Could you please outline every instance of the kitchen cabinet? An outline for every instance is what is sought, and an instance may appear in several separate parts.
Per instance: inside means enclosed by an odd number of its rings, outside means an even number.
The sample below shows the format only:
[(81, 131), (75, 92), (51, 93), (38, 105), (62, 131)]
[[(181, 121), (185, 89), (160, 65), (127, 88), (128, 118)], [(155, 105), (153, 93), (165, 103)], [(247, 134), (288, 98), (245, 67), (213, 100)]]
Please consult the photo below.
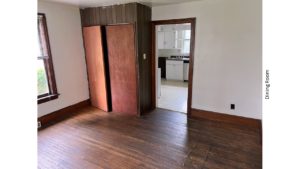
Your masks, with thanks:
[(183, 61), (181, 60), (166, 60), (166, 79), (169, 80), (183, 80), (181, 81), (185, 80), (183, 78)]
[(175, 41), (176, 31), (169, 31), (161, 32), (162, 31), (158, 32), (158, 49), (174, 49), (175, 47)]
[(158, 29), (157, 38), (158, 49), (181, 49), (181, 52), (184, 53), (189, 53), (189, 51), (190, 45), (189, 47), (190, 41), (190, 30), (177, 30), (173, 27), (172, 29), (167, 27), (162, 27)]
[(157, 45), (158, 43), (158, 49), (164, 49), (164, 42), (165, 44), (164, 36), (164, 32), (158, 32), (157, 43), (158, 41)]
[(164, 48), (167, 49), (174, 49), (175, 47), (175, 31), (167, 31), (169, 32), (164, 32), (164, 43), (165, 41), (164, 45)]

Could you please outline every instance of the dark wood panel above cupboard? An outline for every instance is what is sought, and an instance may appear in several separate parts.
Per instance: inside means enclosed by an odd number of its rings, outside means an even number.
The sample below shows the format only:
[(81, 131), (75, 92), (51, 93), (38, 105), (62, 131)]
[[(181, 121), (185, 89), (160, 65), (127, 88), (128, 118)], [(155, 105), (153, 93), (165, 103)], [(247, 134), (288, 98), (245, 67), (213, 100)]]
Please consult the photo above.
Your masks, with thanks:
[[(145, 6), (137, 3), (129, 3), (127, 4), (116, 5), (110, 6), (97, 7), (81, 9), (81, 13), (82, 23), (83, 26), (106, 25), (114, 24), (127, 23), (135, 23), (137, 20), (137, 10), (138, 6)], [(148, 7), (150, 10), (151, 13), (151, 9)]]
[(135, 25), (136, 62), (137, 76), (138, 82), (137, 87), (138, 99), (137, 103), (138, 111), (138, 116), (150, 110), (152, 105), (151, 100), (151, 56), (151, 32), (150, 28), (151, 22), (151, 8), (147, 6), (137, 3), (127, 3), (129, 4), (113, 5), (114, 6), (97, 7), (81, 9), (81, 22), (83, 27), (99, 25), (113, 25), (130, 23)]

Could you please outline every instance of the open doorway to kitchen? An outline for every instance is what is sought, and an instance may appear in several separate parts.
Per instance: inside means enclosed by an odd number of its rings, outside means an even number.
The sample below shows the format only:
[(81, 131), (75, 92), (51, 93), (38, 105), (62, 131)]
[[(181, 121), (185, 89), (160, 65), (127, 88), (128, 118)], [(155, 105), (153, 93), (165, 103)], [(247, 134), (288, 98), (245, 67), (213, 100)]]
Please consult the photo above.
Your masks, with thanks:
[(153, 72), (152, 81), (156, 84), (153, 84), (152, 100), (154, 104), (153, 107), (161, 108), (180, 112), (190, 114), (191, 102), (192, 77), (193, 71), (194, 44), (195, 28), (195, 18), (190, 18), (186, 19), (181, 19), (158, 21), (152, 21), (152, 47), (153, 51), (152, 56), (152, 74)]

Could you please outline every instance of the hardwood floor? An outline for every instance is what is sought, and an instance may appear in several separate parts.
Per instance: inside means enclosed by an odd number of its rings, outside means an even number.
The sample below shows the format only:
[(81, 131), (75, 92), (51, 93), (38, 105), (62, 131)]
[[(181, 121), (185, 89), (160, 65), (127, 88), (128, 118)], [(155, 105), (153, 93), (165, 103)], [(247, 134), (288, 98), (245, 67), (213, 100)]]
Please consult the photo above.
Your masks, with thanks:
[(262, 148), (260, 144), (260, 132), (250, 128), (205, 120), (201, 120), (187, 119), (186, 115), (184, 114), (162, 109), (157, 109), (141, 118), (104, 112), (98, 109), (92, 107), (88, 107), (81, 110), (75, 116), (43, 129), (38, 132), (38, 168), (45, 169), (92, 169), (96, 168), (111, 169), (155, 169), (178, 169), (182, 168), (201, 169), (229, 169), (233, 168), (246, 169), (258, 169), (262, 168)]

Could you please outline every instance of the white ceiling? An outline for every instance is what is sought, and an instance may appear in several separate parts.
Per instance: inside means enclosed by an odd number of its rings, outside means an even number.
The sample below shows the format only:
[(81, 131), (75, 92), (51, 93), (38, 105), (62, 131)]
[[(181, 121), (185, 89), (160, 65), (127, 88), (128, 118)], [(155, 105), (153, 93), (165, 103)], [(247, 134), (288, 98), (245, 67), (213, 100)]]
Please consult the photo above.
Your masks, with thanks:
[(41, 1), (56, 2), (62, 3), (75, 5), (81, 7), (81, 8), (92, 7), (106, 6), (118, 4), (122, 4), (134, 2), (138, 2), (145, 5), (152, 6), (156, 6), (172, 4), (188, 2), (193, 1), (203, 1), (201, 0), (43, 0)]

